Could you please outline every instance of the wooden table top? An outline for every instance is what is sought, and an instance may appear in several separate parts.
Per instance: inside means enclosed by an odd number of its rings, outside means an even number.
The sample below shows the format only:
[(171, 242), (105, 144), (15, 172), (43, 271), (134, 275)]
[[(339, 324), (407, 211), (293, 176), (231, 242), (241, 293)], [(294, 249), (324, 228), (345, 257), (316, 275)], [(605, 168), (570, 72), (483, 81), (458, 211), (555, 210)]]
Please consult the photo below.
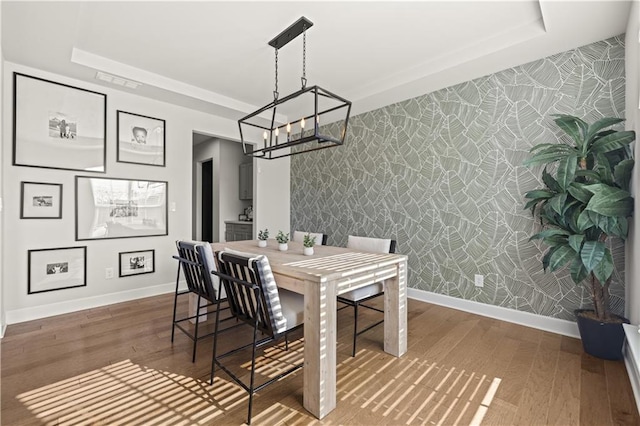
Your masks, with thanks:
[(227, 248), (257, 255), (262, 254), (268, 257), (273, 272), (300, 279), (333, 280), (396, 264), (406, 259), (406, 255), (394, 254), (362, 252), (350, 248), (316, 245), (314, 249), (314, 254), (310, 256), (303, 255), (303, 245), (299, 242), (288, 242), (289, 249), (283, 252), (278, 250), (278, 244), (276, 240), (270, 239), (266, 248), (259, 248), (256, 240), (238, 241), (212, 244), (215, 251)]

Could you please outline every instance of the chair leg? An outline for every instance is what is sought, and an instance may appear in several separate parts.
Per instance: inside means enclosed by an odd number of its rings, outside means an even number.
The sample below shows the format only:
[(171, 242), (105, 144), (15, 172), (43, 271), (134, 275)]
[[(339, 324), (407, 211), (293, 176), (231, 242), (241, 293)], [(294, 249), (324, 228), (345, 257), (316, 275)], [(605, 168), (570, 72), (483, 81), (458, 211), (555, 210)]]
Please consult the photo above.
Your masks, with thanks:
[(289, 333), (285, 332), (285, 351), (288, 351), (289, 350), (288, 343), (288, 334)]
[(355, 357), (356, 351), (357, 328), (358, 322), (358, 305), (357, 301), (354, 305), (354, 325), (353, 344), (352, 357)]
[(198, 295), (196, 308), (196, 312), (195, 321), (196, 319), (195, 328), (194, 341), (192, 358), (192, 362), (195, 362), (197, 345), (198, 337), (199, 319), (200, 315), (200, 305), (201, 297), (199, 293)]
[(210, 378), (210, 385), (214, 384), (213, 383), (214, 374), (216, 361), (216, 356), (217, 344), (219, 325), (220, 302), (220, 298), (217, 298), (216, 313), (215, 325), (213, 343), (212, 365), (211, 369)]
[(177, 303), (179, 287), (180, 268), (180, 264), (179, 263), (178, 267), (176, 283), (176, 287), (174, 297), (173, 318), (172, 327), (171, 340), (172, 344), (174, 340), (175, 329), (176, 319), (177, 307)]
[(257, 318), (254, 327), (254, 331), (252, 353), (252, 360), (250, 377), (249, 400), (248, 407), (248, 411), (247, 426), (251, 425), (252, 409), (252, 404), (254, 392), (255, 365), (256, 356), (256, 352), (257, 330), (258, 332), (257, 323)]

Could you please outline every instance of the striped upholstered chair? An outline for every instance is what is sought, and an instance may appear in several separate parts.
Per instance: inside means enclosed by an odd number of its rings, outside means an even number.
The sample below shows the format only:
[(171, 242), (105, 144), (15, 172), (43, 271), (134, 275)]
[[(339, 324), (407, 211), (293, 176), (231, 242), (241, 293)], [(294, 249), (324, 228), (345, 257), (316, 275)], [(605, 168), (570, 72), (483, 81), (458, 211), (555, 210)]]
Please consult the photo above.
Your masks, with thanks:
[[(253, 395), (260, 390), (302, 367), (302, 363), (297, 364), (259, 385), (255, 385), (256, 356), (256, 348), (271, 344), (287, 336), (289, 332), (303, 325), (304, 311), (304, 296), (284, 289), (278, 289), (267, 258), (263, 255), (255, 255), (227, 249), (221, 252), (216, 252), (217, 271), (212, 272), (218, 276), (226, 291), (227, 299), (232, 316), (253, 329), (253, 342), (221, 354), (218, 351), (218, 318), (216, 322), (216, 327), (210, 383), (213, 384), (215, 368), (220, 368), (249, 393), (249, 402), (247, 424), (251, 425)], [(223, 363), (223, 359), (248, 347), (253, 347), (249, 383), (247, 383), (237, 376)]]

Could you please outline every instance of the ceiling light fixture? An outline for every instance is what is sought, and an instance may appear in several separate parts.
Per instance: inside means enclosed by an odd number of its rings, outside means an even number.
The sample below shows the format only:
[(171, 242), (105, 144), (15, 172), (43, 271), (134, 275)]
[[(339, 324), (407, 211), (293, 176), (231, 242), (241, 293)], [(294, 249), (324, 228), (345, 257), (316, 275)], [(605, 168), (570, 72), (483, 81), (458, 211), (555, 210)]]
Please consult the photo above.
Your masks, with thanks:
[[(344, 143), (351, 106), (351, 102), (318, 86), (306, 87), (306, 31), (314, 24), (303, 16), (267, 44), (275, 48), (275, 86), (273, 102), (246, 116), (238, 121), (241, 140), (245, 155), (267, 159), (279, 158), (341, 145)], [(303, 48), (301, 89), (283, 98), (278, 97), (278, 50), (303, 33)], [(283, 123), (276, 122), (276, 112), (288, 116), (295, 114), (296, 120)]]
[(102, 81), (116, 85), (126, 87), (134, 90), (143, 84), (138, 82), (113, 75), (99, 71), (97, 71), (95, 78)]

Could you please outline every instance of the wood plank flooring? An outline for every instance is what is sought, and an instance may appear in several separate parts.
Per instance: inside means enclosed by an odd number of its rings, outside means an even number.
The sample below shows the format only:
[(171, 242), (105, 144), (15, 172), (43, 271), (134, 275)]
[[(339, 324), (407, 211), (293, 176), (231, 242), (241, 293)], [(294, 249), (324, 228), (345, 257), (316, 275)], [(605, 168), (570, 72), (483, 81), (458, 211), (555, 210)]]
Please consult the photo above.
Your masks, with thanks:
[[(640, 420), (623, 362), (599, 360), (584, 354), (578, 340), (434, 305), (409, 300), (408, 352), (399, 359), (382, 352), (383, 330), (380, 326), (359, 337), (357, 358), (351, 358), (352, 310), (339, 310), (337, 385), (337, 408), (320, 422), (302, 408), (302, 370), (261, 391), (254, 399), (253, 424), (276, 425), (326, 424), (331, 425), (478, 425), (640, 425)], [(178, 330), (171, 344), (172, 295), (163, 295), (9, 326), (1, 344), (1, 425), (238, 425), (246, 421), (247, 394), (218, 371), (213, 386), (208, 386), (212, 348), (210, 337), (199, 343), (196, 363), (191, 362), (192, 342)], [(265, 349), (259, 359), (261, 376), (270, 377), (280, 368), (302, 360), (303, 340), (301, 333), (293, 337), (287, 353), (278, 347)], [(221, 344), (229, 346), (249, 337), (245, 332), (233, 331), (223, 335)], [(248, 357), (238, 353), (237, 372), (246, 371)], [(363, 326), (378, 313), (365, 311)], [(179, 310), (186, 313), (186, 297)]]

